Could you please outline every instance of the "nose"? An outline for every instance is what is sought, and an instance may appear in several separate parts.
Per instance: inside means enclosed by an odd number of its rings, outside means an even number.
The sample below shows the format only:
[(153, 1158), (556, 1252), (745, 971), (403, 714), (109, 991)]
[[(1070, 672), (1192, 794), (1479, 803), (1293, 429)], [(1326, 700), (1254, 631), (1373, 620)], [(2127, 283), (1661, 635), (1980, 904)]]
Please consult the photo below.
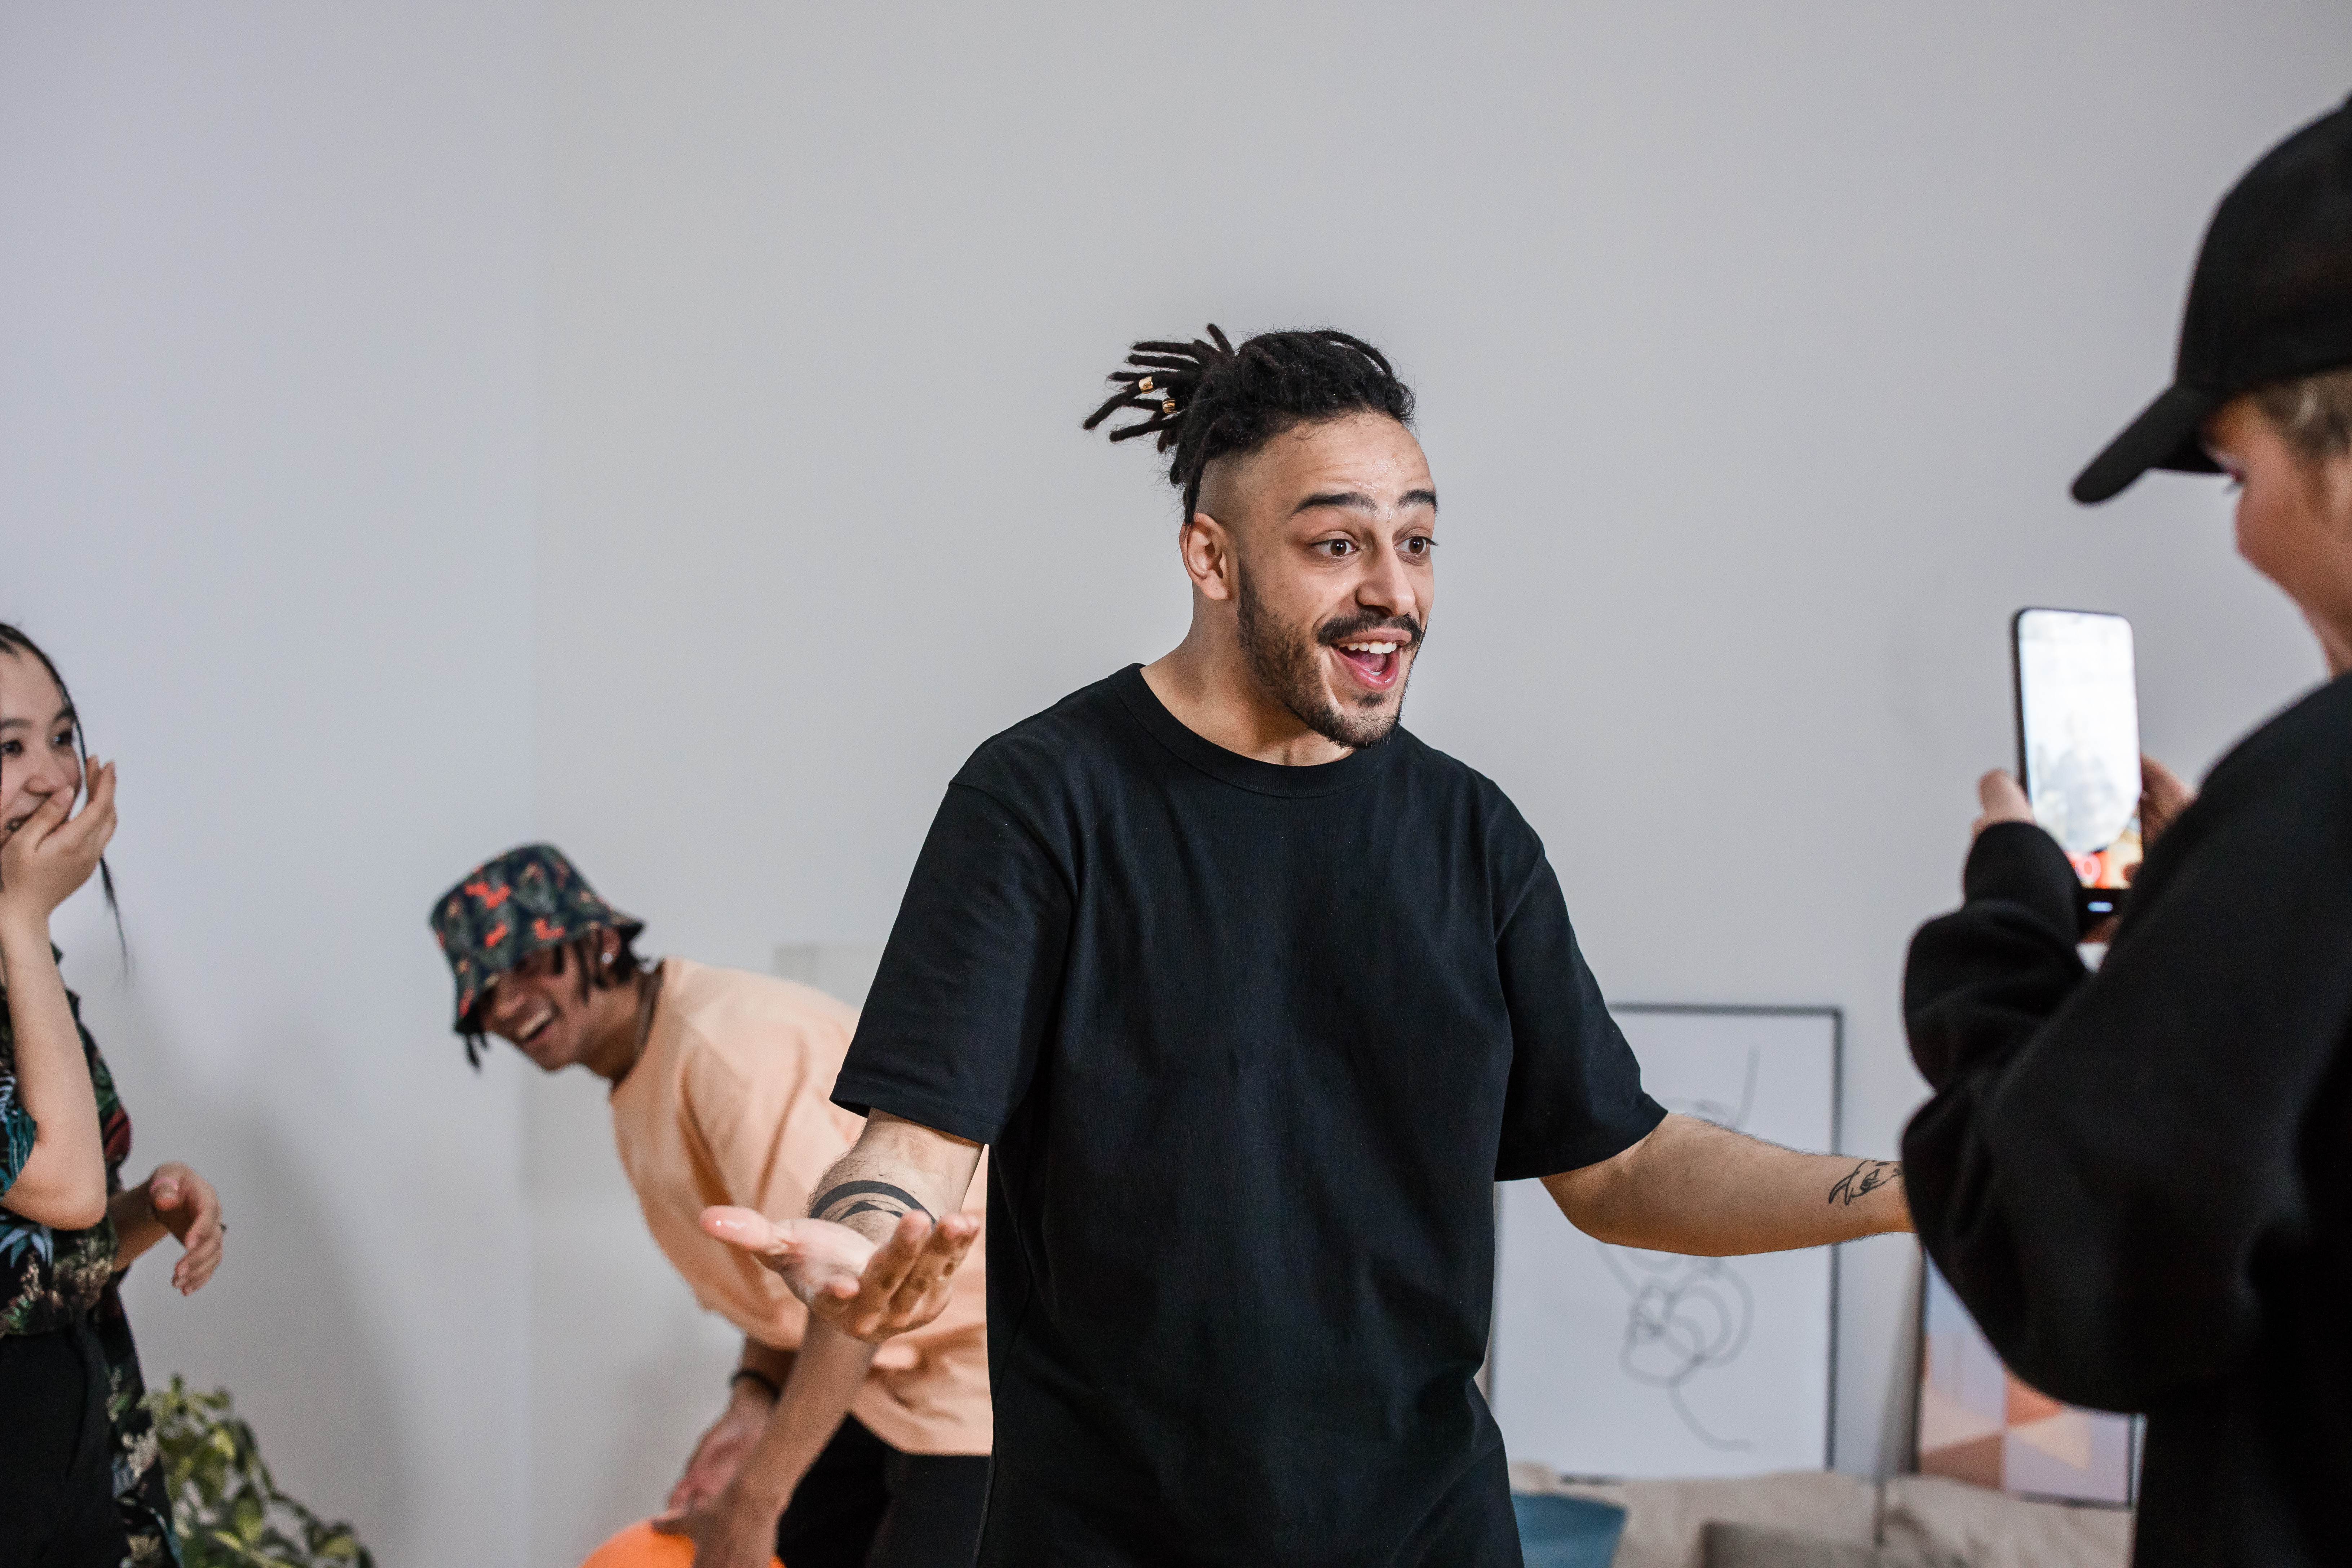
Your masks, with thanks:
[(520, 993), (520, 988), (503, 979), (492, 986), (483, 1014), (484, 1019), (494, 1032), (501, 1032), (504, 1026), (514, 1022), (525, 1005), (526, 999)]
[(1396, 551), (1391, 549), (1365, 551), (1366, 568), (1359, 582), (1355, 598), (1360, 606), (1391, 616), (1419, 619), (1421, 607), (1416, 585)]
[(61, 794), (70, 797), (79, 792), (80, 781), (80, 766), (78, 757), (45, 747), (39, 760), (33, 764), (26, 783), (26, 792), (44, 798)]
[(45, 756), (31, 765), (22, 782), (23, 805), (9, 808), (7, 815), (12, 818), (19, 815), (29, 815), (45, 805), (53, 797), (61, 796), (69, 804), (79, 792), (79, 764), (67, 765), (49, 756)]

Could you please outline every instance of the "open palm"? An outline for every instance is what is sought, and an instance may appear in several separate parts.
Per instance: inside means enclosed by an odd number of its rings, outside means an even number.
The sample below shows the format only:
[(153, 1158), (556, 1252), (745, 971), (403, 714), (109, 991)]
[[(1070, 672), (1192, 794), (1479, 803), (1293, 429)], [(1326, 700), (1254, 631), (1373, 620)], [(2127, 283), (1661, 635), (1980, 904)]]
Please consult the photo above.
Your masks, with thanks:
[(856, 1339), (875, 1343), (932, 1321), (949, 1301), (952, 1277), (979, 1232), (977, 1220), (954, 1213), (936, 1224), (916, 1212), (901, 1216), (890, 1236), (879, 1244), (850, 1226), (809, 1217), (777, 1222), (746, 1207), (706, 1208), (700, 1219), (706, 1232), (754, 1256), (781, 1277), (797, 1298), (831, 1326)]

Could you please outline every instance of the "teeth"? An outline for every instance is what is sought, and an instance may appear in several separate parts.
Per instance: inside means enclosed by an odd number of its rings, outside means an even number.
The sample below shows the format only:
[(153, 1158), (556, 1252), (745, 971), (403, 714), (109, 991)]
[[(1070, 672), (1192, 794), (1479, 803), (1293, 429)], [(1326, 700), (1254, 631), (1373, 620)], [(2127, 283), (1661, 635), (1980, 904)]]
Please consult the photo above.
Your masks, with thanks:
[(1379, 643), (1355, 643), (1339, 645), (1351, 651), (1381, 655), (1385, 655), (1395, 651), (1400, 645), (1393, 642), (1381, 642)]

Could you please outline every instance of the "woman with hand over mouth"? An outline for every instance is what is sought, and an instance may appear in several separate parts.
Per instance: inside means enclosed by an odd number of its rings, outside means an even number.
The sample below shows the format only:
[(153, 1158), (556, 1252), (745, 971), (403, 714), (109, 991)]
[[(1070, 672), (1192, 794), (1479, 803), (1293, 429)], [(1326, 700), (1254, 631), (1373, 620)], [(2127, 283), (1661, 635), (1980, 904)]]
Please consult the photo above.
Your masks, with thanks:
[(53, 664), (20, 630), (0, 623), (0, 1563), (61, 1568), (142, 1568), (172, 1561), (168, 1505), (137, 1356), (116, 1289), (123, 1270), (169, 1232), (184, 1247), (173, 1282), (184, 1294), (201, 1288), (218, 1265), (224, 1241), (219, 1203), (208, 1184), (184, 1164), (164, 1163), (136, 1188), (121, 1185), (131, 1131), (108, 1068), (61, 979), (48, 930), (52, 911), (99, 870), (115, 824), (116, 767), (87, 759), (79, 718)]

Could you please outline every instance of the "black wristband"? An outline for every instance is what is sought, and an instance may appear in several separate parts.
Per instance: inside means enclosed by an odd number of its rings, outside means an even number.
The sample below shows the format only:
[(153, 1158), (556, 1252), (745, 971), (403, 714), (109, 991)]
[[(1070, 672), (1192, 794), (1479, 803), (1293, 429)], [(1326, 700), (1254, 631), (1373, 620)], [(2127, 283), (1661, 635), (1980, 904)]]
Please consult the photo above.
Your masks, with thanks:
[(766, 1390), (772, 1400), (780, 1399), (782, 1390), (775, 1379), (751, 1367), (740, 1367), (732, 1373), (729, 1381), (730, 1390), (738, 1384), (747, 1380), (755, 1383)]

